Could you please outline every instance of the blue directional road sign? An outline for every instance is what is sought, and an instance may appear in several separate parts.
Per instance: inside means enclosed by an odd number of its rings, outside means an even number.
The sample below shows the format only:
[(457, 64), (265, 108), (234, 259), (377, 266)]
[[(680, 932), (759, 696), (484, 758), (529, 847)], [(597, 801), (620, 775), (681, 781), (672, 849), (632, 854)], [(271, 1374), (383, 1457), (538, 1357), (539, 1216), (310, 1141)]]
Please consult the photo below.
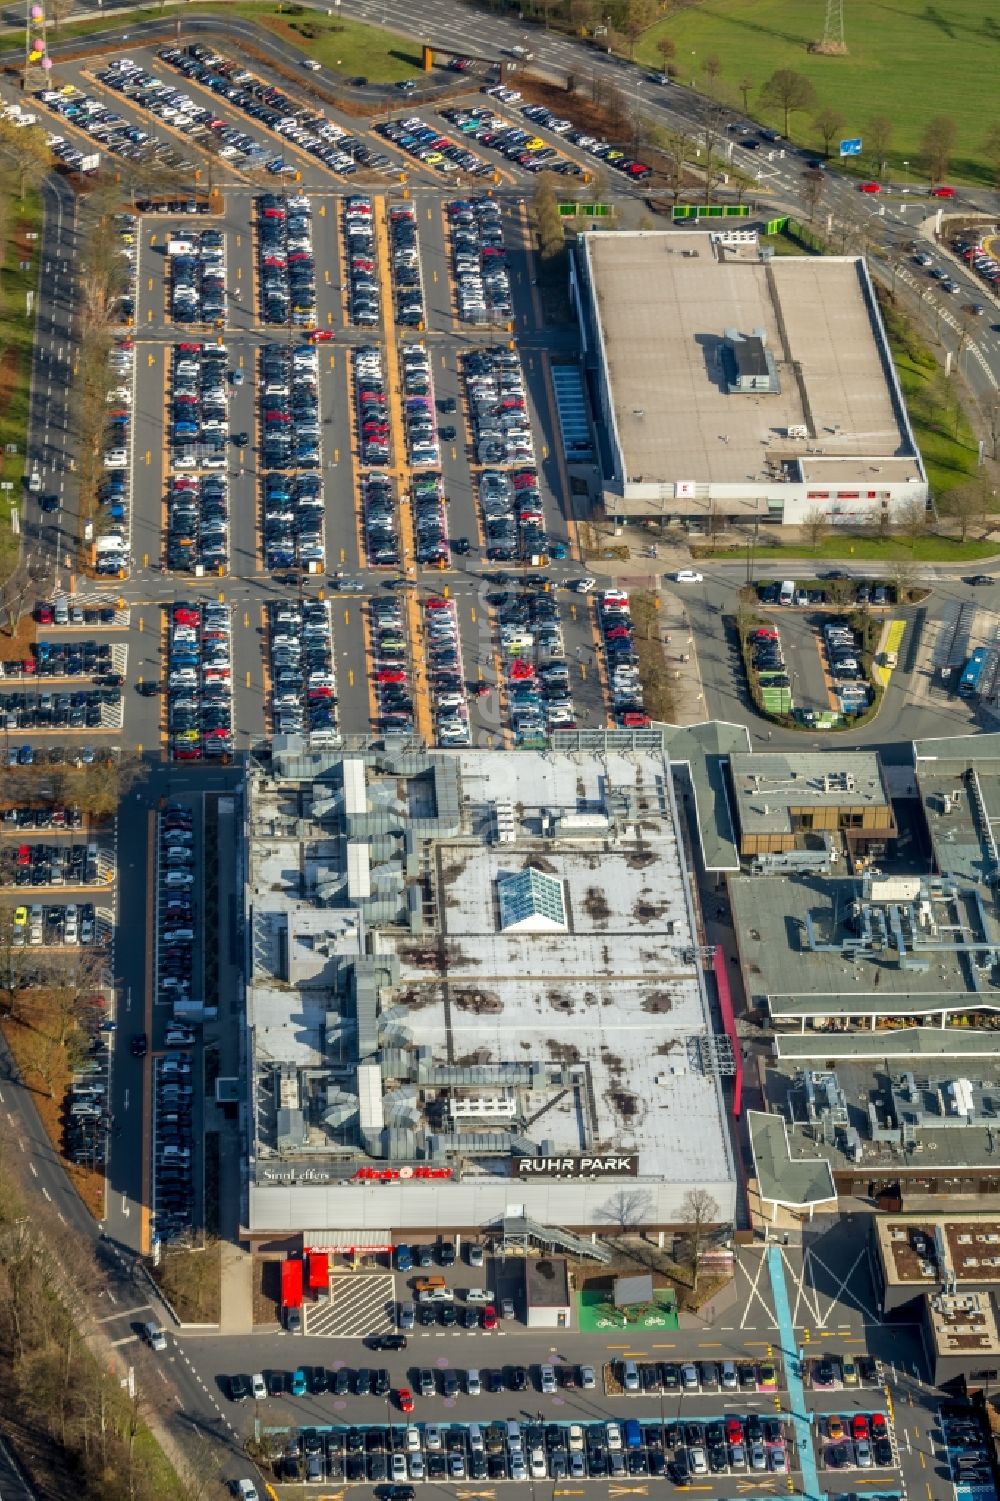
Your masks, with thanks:
[(841, 140), (839, 146), (839, 153), (841, 157), (854, 156), (860, 156), (862, 152), (862, 137)]

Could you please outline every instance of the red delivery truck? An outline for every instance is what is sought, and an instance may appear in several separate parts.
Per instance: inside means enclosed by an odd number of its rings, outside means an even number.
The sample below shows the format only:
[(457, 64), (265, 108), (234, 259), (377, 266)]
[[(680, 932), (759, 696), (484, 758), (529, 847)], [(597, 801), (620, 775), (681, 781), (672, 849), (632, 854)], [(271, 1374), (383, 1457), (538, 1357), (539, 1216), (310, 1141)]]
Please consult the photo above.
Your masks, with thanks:
[(308, 1287), (310, 1291), (318, 1295), (326, 1295), (329, 1290), (329, 1253), (317, 1251), (308, 1251)]
[(283, 1308), (300, 1308), (303, 1300), (303, 1264), (300, 1258), (289, 1258), (282, 1264), (282, 1302)]

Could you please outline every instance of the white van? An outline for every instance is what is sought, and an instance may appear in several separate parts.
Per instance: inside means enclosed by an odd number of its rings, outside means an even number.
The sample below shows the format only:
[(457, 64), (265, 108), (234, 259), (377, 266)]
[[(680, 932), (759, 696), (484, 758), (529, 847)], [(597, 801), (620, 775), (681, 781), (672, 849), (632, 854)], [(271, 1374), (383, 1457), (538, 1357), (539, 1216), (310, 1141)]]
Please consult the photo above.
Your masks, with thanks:
[(194, 880), (194, 875), (186, 871), (178, 870), (168, 870), (164, 878), (165, 884), (168, 888), (185, 887), (192, 885)]
[(782, 582), (779, 597), (779, 601), (782, 606), (790, 606), (794, 604), (796, 593), (795, 584), (793, 580), (787, 580)]
[(466, 1295), (466, 1300), (469, 1303), (482, 1304), (490, 1304), (494, 1302), (494, 1295), (493, 1290), (473, 1287), (467, 1290)]

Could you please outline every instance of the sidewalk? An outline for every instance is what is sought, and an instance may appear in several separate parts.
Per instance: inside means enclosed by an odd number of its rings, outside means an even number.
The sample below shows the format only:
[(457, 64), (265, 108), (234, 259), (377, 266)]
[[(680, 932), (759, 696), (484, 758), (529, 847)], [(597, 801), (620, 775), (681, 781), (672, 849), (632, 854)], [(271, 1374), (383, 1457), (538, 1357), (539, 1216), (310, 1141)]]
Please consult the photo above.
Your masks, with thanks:
[[(206, 1128), (219, 1131), (219, 1231), (222, 1243), (221, 1269), (220, 1334), (250, 1334), (253, 1329), (253, 1263), (251, 1254), (238, 1242), (241, 1222), (243, 1157), (239, 1123), (227, 1120), (218, 1108), (206, 1101)], [(235, 932), (230, 943), (223, 941), (230, 929), (226, 916), (220, 916), (219, 991), (219, 1018), (213, 1030), (218, 1048), (220, 1078), (241, 1077), (239, 1012), (241, 977)], [(221, 895), (239, 894), (239, 868), (236, 842), (239, 829), (236, 799), (222, 796), (218, 801), (219, 886)], [(220, 914), (229, 913), (228, 901), (220, 901)]]

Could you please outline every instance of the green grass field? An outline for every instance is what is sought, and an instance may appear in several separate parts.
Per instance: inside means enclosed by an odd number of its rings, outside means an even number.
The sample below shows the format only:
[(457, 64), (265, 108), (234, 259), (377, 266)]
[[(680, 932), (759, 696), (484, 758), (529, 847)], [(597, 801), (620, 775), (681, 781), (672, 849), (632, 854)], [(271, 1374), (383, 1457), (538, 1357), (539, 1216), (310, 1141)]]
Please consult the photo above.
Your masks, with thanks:
[[(373, 85), (422, 77), (420, 42), (346, 17), (329, 18), (320, 11), (288, 4), (280, 11), (266, 0), (239, 0), (235, 3), (192, 5), (184, 14), (227, 14), (255, 22), (317, 61), (332, 74), (345, 78), (364, 75)], [(148, 8), (116, 13), (116, 22), (136, 24), (142, 21), (159, 20), (170, 26), (175, 13), (174, 8)], [(107, 30), (107, 18), (64, 24), (52, 38), (65, 41)], [(7, 45), (23, 45), (23, 33), (8, 33)]]
[[(996, 81), (1000, 74), (1000, 14), (978, 0), (889, 0), (844, 0), (847, 57), (825, 57), (806, 50), (822, 31), (825, 12), (824, 0), (703, 0), (674, 18), (657, 23), (641, 37), (636, 56), (654, 69), (662, 65), (655, 38), (666, 33), (676, 42), (677, 82), (708, 91), (703, 61), (714, 53), (723, 66), (714, 91), (735, 106), (740, 103), (740, 82), (751, 79), (750, 113), (781, 130), (781, 115), (761, 111), (756, 91), (777, 68), (791, 68), (811, 79), (820, 108), (830, 106), (845, 115), (845, 135), (864, 135), (866, 122), (877, 113), (891, 118), (895, 128), (888, 159), (892, 173), (903, 174), (903, 159), (910, 161), (910, 181), (922, 180), (918, 165), (922, 130), (933, 114), (951, 115), (959, 129), (951, 174), (957, 180), (989, 182), (992, 176), (982, 150), (988, 128), (1000, 118)], [(793, 116), (792, 137), (820, 148), (822, 141), (807, 115)]]
[(319, 11), (302, 9), (299, 15), (294, 4), (279, 12), (272, 4), (246, 2), (232, 5), (202, 7), (208, 11), (231, 12), (254, 21), (296, 46), (331, 72), (345, 77), (364, 76), (372, 83), (391, 83), (415, 77), (421, 70), (421, 47), (418, 41), (343, 17), (328, 18)]

